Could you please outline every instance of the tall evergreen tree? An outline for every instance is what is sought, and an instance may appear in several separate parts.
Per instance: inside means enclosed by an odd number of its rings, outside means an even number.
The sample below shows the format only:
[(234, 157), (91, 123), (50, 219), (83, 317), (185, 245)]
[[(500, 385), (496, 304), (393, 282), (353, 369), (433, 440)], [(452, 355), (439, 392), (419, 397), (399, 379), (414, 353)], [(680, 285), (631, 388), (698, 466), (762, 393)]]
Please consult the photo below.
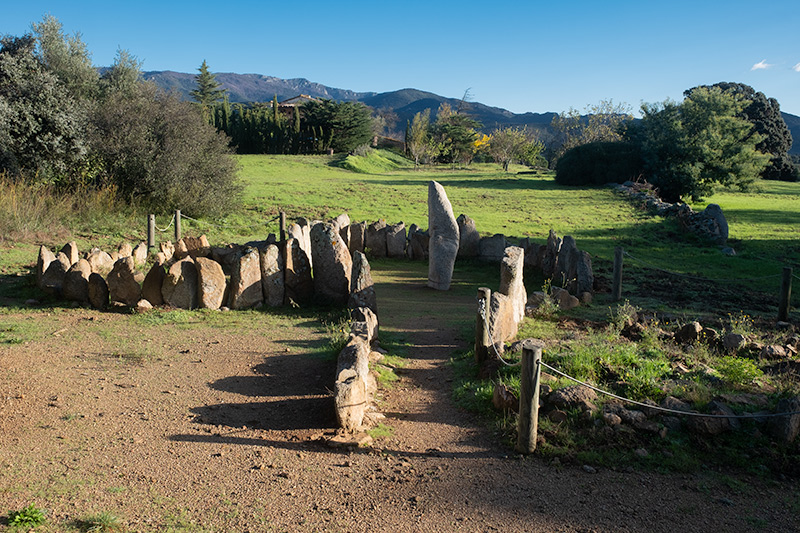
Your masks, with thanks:
[(225, 90), (220, 88), (220, 83), (216, 81), (215, 76), (209, 70), (206, 60), (204, 60), (198, 70), (200, 72), (195, 77), (197, 89), (190, 92), (193, 99), (204, 106), (209, 106), (222, 99)]

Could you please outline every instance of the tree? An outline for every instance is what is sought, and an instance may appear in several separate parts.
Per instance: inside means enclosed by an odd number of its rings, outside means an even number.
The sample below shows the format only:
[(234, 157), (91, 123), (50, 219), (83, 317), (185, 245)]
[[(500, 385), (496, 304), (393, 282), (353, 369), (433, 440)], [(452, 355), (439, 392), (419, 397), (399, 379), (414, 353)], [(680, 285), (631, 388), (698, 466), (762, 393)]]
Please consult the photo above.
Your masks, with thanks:
[(38, 43), (38, 56), (45, 68), (61, 81), (72, 96), (78, 99), (89, 99), (96, 95), (98, 88), (99, 76), (97, 70), (92, 66), (91, 57), (85, 44), (81, 39), (79, 32), (67, 37), (62, 30), (62, 25), (53, 15), (46, 15), (40, 23), (34, 23), (32, 27)]
[(633, 119), (630, 106), (624, 103), (614, 104), (612, 100), (603, 100), (592, 106), (586, 106), (584, 110), (585, 115), (572, 108), (555, 116), (552, 121), (551, 126), (556, 136), (552, 145), (554, 163), (566, 151), (579, 145), (596, 142), (612, 142), (621, 140), (624, 135), (625, 128)]
[(338, 103), (331, 100), (323, 100), (318, 102), (314, 101), (303, 104), (305, 129), (310, 132), (317, 145), (316, 149), (320, 151), (349, 152), (359, 146), (369, 143), (373, 135), (372, 119), (370, 109), (360, 102), (344, 102)]
[(767, 164), (769, 157), (758, 151), (755, 146), (763, 139), (760, 135), (751, 133), (751, 124), (740, 116), (741, 111), (750, 103), (739, 95), (725, 92), (718, 88), (696, 88), (681, 104), (669, 101), (655, 105), (642, 104), (643, 118), (638, 126), (631, 129), (628, 136), (639, 148), (648, 180), (657, 187), (663, 199), (676, 202), (683, 196), (689, 196), (695, 201), (712, 194), (715, 184), (734, 186), (744, 190), (757, 179)]
[(506, 173), (510, 163), (520, 159), (524, 152), (526, 147), (530, 143), (526, 128), (520, 128), (508, 127), (495, 130), (491, 135), (488, 146), (489, 153), (495, 161), (500, 164)]
[(115, 60), (111, 67), (103, 74), (101, 81), (101, 92), (105, 95), (111, 93), (120, 92), (128, 94), (132, 93), (142, 81), (141, 62), (127, 50), (118, 49), (116, 55)]
[(408, 129), (407, 143), (407, 147), (415, 163), (415, 169), (419, 168), (420, 160), (423, 160), (436, 157), (439, 151), (429, 132), (430, 122), (430, 108), (423, 111), (416, 113)]
[(757, 134), (763, 137), (756, 147), (760, 152), (771, 155), (770, 163), (764, 170), (761, 175), (764, 179), (771, 179), (787, 181), (797, 181), (797, 174), (788, 152), (791, 148), (793, 141), (791, 133), (780, 112), (780, 106), (777, 100), (773, 98), (768, 98), (761, 92), (757, 92), (751, 87), (745, 84), (726, 82), (721, 82), (710, 86), (701, 86), (686, 90), (683, 95), (689, 97), (696, 89), (716, 87), (727, 93), (738, 95), (751, 102), (740, 112), (739, 116), (746, 119), (752, 124), (751, 135)]
[(204, 60), (198, 70), (200, 72), (195, 77), (198, 88), (190, 92), (192, 98), (203, 106), (207, 107), (222, 99), (225, 90), (220, 88), (221, 84), (215, 80), (215, 76), (209, 70), (206, 60)]
[(467, 164), (472, 159), (474, 152), (474, 144), (478, 136), (476, 129), (480, 127), (479, 122), (467, 116), (454, 111), (447, 102), (441, 104), (437, 113), (437, 119), (432, 129), (432, 136), (434, 140), (441, 148), (439, 157), (443, 162), (453, 164)]

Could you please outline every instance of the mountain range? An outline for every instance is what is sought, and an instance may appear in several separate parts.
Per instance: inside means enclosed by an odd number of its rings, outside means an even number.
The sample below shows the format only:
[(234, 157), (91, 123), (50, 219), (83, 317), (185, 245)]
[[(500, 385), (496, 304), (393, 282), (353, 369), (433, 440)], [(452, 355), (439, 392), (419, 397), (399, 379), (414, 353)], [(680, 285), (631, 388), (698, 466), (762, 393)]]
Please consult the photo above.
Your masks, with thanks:
[[(502, 126), (527, 126), (533, 128), (547, 128), (557, 112), (537, 113), (529, 112), (520, 114), (475, 102), (443, 97), (430, 92), (409, 88), (383, 93), (354, 91), (329, 87), (303, 78), (286, 79), (256, 74), (216, 73), (215, 78), (228, 93), (230, 101), (243, 103), (271, 101), (275, 95), (281, 101), (303, 94), (318, 98), (340, 101), (359, 101), (375, 109), (389, 109), (397, 115), (397, 128), (402, 130), (406, 121), (410, 121), (416, 113), (430, 108), (433, 115), (441, 103), (448, 102), (454, 109), (466, 105), (466, 112), (481, 123), (486, 132)], [(196, 88), (195, 74), (166, 71), (150, 71), (144, 73), (144, 78), (153, 82), (164, 89), (175, 91), (185, 99), (190, 99), (190, 92)], [(800, 117), (786, 113), (782, 113), (795, 141), (789, 153), (800, 154)]]

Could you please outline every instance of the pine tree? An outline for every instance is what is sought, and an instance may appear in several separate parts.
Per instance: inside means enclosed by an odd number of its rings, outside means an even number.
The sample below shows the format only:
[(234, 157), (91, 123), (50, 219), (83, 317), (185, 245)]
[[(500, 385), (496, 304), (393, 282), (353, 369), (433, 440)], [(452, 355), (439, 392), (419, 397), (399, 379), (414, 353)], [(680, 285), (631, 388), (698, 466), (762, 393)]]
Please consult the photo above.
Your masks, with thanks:
[(207, 62), (204, 60), (198, 70), (199, 74), (194, 77), (197, 83), (197, 89), (190, 92), (193, 99), (204, 106), (209, 106), (220, 100), (225, 92), (225, 90), (219, 88), (221, 84), (215, 80), (215, 75), (209, 72)]

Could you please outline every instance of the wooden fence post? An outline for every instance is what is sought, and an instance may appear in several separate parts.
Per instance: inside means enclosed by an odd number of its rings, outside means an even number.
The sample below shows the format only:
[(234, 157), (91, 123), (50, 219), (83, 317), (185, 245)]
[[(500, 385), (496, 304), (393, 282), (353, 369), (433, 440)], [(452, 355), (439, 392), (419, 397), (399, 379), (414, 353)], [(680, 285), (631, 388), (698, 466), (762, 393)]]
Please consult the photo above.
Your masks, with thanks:
[(148, 214), (147, 241), (147, 245), (148, 249), (149, 249), (155, 246), (155, 214)]
[(285, 212), (281, 211), (280, 211), (279, 215), (280, 219), (280, 240), (281, 242), (285, 242), (286, 238), (286, 216)]
[(527, 340), (523, 344), (519, 402), (518, 435), (516, 451), (525, 454), (529, 454), (535, 451), (537, 443), (539, 396), (541, 367), (542, 347), (533, 341)]
[(175, 224), (175, 243), (181, 239), (181, 210), (175, 210), (174, 220)]
[(614, 252), (613, 274), (612, 297), (612, 301), (619, 301), (622, 296), (622, 280), (623, 258), (623, 247), (615, 247)]
[(782, 321), (787, 322), (789, 318), (789, 314), (791, 295), (791, 290), (793, 270), (791, 267), (784, 267), (783, 270), (781, 284), (781, 289), (779, 303), (778, 321)]
[(489, 307), (491, 295), (491, 289), (484, 287), (478, 288), (478, 306), (476, 322), (476, 328), (475, 345), (474, 350), (476, 363), (480, 369), (484, 363), (488, 358), (489, 353), (488, 348), (491, 343), (489, 332), (486, 323), (488, 320)]

